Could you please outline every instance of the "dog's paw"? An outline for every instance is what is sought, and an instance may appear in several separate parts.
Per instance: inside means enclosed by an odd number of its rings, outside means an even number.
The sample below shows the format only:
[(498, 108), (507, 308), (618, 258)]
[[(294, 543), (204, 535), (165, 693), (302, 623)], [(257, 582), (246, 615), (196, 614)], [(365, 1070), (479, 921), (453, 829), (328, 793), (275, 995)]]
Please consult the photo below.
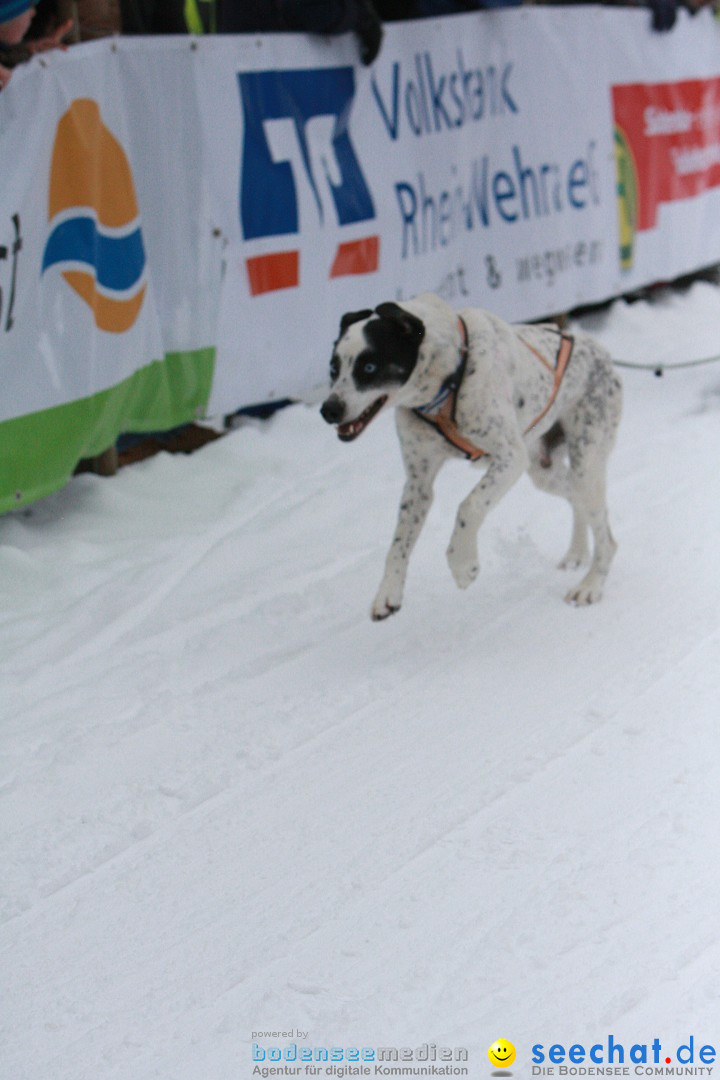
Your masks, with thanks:
[(466, 589), (475, 581), (479, 572), (479, 566), (477, 555), (476, 543), (467, 540), (463, 535), (459, 540), (453, 538), (447, 550), (447, 561), (456, 584), (461, 589)]
[(371, 619), (374, 621), (380, 621), (385, 619), (399, 611), (401, 606), (402, 598), (402, 590), (395, 589), (388, 587), (383, 583), (378, 590), (371, 609)]
[(376, 600), (371, 609), (371, 619), (374, 621), (381, 621), (396, 613), (400, 610), (400, 604), (393, 605), (386, 601), (378, 602)]
[(479, 565), (477, 562), (463, 563), (458, 563), (454, 561), (450, 552), (448, 552), (448, 560), (453, 577), (458, 588), (463, 589), (467, 589), (476, 579), (479, 573)]
[(564, 598), (566, 603), (576, 607), (587, 606), (600, 601), (603, 594), (603, 590), (604, 578), (599, 580), (596, 575), (588, 575), (578, 586), (568, 592)]

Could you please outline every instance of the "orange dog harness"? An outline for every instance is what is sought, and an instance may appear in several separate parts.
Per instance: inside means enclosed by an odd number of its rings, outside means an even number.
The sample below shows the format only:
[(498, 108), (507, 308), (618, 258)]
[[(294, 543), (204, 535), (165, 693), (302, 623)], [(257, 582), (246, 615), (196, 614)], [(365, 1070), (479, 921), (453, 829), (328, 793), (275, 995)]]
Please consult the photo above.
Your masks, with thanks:
[[(476, 446), (459, 431), (455, 417), (458, 395), (466, 370), (468, 355), (468, 331), (464, 320), (459, 316), (458, 323), (462, 340), (460, 352), (460, 362), (455, 372), (443, 384), (437, 395), (429, 404), (413, 410), (416, 416), (436, 428), (440, 435), (455, 448), (462, 452), (469, 461), (476, 461), (483, 457), (488, 456), (488, 452)], [(558, 330), (559, 342), (554, 364), (550, 362), (533, 346), (519, 337), (519, 339), (553, 375), (553, 385), (546, 405), (527, 427), (524, 434), (528, 434), (545, 416), (555, 401), (570, 360), (574, 343), (573, 337)]]

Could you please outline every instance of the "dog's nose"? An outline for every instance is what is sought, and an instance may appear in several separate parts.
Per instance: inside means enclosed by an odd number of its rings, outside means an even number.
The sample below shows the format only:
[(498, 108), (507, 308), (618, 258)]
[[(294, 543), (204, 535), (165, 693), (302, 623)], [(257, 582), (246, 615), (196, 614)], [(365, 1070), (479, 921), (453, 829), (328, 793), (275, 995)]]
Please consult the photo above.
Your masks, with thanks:
[(328, 424), (337, 424), (341, 422), (345, 413), (345, 406), (341, 399), (335, 394), (332, 394), (323, 404), (320, 411), (323, 418)]

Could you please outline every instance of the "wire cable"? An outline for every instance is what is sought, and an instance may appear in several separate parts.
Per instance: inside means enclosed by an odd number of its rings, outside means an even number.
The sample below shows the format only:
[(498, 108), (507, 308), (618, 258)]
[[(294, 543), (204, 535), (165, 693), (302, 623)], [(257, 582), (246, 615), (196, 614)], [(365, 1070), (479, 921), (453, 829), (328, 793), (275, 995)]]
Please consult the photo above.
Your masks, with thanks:
[(657, 377), (662, 377), (666, 371), (676, 370), (694, 367), (720, 362), (720, 356), (712, 356), (703, 358), (685, 361), (681, 361), (669, 364), (661, 364), (644, 363), (613, 359), (613, 364), (618, 367), (636, 370), (643, 370), (652, 372)]

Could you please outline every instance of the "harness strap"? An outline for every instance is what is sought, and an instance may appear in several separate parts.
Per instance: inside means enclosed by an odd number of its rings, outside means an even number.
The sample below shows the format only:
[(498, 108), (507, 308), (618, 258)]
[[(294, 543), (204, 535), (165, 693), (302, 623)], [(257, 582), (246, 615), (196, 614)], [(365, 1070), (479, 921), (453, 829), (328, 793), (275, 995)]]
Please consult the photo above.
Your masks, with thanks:
[(545, 406), (525, 430), (524, 434), (528, 434), (545, 416), (555, 401), (563, 378), (570, 360), (574, 344), (573, 337), (561, 331), (559, 345), (554, 370), (543, 355), (527, 342), (520, 338), (521, 342), (553, 373), (554, 377), (553, 385), (550, 396)]
[[(486, 451), (476, 446), (462, 435), (457, 426), (455, 416), (458, 392), (464, 378), (468, 354), (468, 336), (467, 327), (462, 317), (458, 317), (458, 325), (461, 336), (460, 362), (454, 374), (444, 383), (435, 399), (427, 405), (413, 410), (416, 416), (432, 426), (455, 448), (459, 450), (471, 461), (475, 461), (487, 455)], [(432, 409), (438, 407), (437, 411), (431, 413)]]
[[(455, 418), (457, 398), (465, 373), (468, 355), (468, 333), (464, 320), (459, 316), (458, 321), (462, 339), (460, 363), (453, 376), (447, 381), (429, 405), (412, 410), (417, 417), (434, 427), (442, 437), (473, 463), (489, 453), (474, 444), (459, 431)], [(553, 386), (547, 403), (525, 430), (524, 434), (528, 434), (545, 416), (555, 401), (570, 360), (575, 340), (565, 332), (560, 332), (560, 340), (554, 366), (533, 346), (519, 337), (519, 339), (553, 375)], [(432, 408), (437, 408), (437, 412), (431, 413)]]
[(435, 416), (428, 416), (419, 411), (415, 410), (417, 416), (434, 427), (453, 447), (461, 451), (469, 461), (474, 462), (487, 455), (487, 451), (475, 445), (461, 434), (454, 419), (454, 407), (456, 395), (454, 392), (452, 399), (448, 399)]

